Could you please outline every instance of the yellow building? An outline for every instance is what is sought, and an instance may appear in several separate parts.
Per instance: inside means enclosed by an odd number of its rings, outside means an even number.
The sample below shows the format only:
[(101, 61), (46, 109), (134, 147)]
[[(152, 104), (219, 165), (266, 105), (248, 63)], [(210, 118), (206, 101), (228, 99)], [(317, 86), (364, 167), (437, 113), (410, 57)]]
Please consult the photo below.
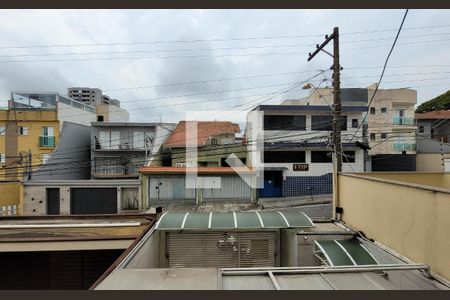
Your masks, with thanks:
[(59, 123), (56, 110), (23, 110), (19, 108), (13, 109), (0, 110), (0, 184), (0, 202), (0, 206), (7, 205), (19, 204), (20, 199), (20, 195), (15, 192), (17, 188), (7, 188), (5, 184), (12, 181), (21, 181), (24, 175), (30, 168), (34, 170), (40, 167), (48, 159), (50, 154), (54, 151), (59, 139)]

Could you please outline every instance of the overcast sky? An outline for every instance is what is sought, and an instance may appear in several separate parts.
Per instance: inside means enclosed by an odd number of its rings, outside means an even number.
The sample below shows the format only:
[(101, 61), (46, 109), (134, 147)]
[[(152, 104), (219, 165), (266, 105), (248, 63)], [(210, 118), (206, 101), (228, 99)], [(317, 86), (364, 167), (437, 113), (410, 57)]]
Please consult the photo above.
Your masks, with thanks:
[[(10, 91), (54, 91), (65, 95), (69, 86), (99, 87), (112, 98), (119, 99), (130, 114), (131, 121), (142, 122), (158, 121), (175, 122), (185, 117), (183, 112), (197, 110), (228, 111), (249, 108), (260, 102), (279, 103), (282, 99), (306, 97), (308, 91), (299, 88), (283, 93), (295, 83), (309, 81), (316, 85), (330, 86), (332, 58), (322, 52), (312, 62), (307, 62), (307, 53), (313, 50), (336, 25), (340, 28), (341, 38), (342, 87), (364, 87), (377, 81), (383, 64), (405, 11), (403, 10), (0, 10), (0, 99), (9, 99)], [(409, 87), (418, 90), (418, 104), (448, 90), (450, 85), (450, 10), (410, 10), (382, 83), (381, 88)], [(329, 70), (319, 76), (319, 70)], [(222, 119), (220, 113), (216, 113), (218, 119)]]

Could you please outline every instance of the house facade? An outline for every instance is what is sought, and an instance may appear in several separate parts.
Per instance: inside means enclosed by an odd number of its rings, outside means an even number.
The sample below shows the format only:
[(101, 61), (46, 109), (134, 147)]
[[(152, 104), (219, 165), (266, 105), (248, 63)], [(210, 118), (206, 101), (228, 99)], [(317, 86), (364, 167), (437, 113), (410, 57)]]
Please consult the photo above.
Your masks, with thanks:
[(91, 177), (95, 179), (104, 178), (116, 179), (135, 178), (139, 178), (138, 169), (145, 165), (151, 155), (154, 144), (157, 128), (157, 124), (153, 123), (146, 123), (97, 122), (92, 123), (91, 138)]
[[(320, 105), (260, 105), (248, 114), (247, 120), (248, 148), (252, 166), (259, 170), (258, 176), (263, 177), (264, 185), (259, 191), (259, 197), (289, 197), (332, 193), (332, 175), (333, 169), (331, 143), (331, 127), (332, 121), (331, 110), (328, 106)], [(353, 141), (350, 140), (360, 123), (367, 108), (366, 106), (343, 106), (341, 120), (343, 158), (342, 159), (343, 172), (364, 171), (364, 151), (355, 145), (354, 140), (362, 140), (362, 130), (358, 131)], [(258, 127), (259, 136), (248, 134)]]

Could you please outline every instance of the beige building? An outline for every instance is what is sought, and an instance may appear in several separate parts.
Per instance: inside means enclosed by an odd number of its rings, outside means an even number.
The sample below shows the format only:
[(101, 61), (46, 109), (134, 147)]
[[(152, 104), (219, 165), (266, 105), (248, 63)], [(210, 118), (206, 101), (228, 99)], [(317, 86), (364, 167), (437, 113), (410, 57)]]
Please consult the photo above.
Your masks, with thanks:
[[(417, 127), (415, 121), (415, 109), (414, 107), (417, 102), (417, 91), (405, 88), (400, 88), (396, 89), (378, 89), (369, 109), (368, 116), (365, 122), (368, 123), (366, 134), (371, 148), (368, 155), (389, 154), (401, 154), (405, 152), (408, 154), (416, 154), (416, 135)], [(341, 101), (343, 106), (347, 106), (368, 105), (375, 91), (376, 84), (372, 84), (366, 88), (345, 88), (341, 89)], [(332, 89), (328, 87), (322, 88), (315, 88), (313, 87), (309, 96), (299, 100), (287, 100), (282, 103), (284, 105), (332, 105), (333, 101)]]
[[(369, 152), (370, 155), (386, 154), (416, 154), (416, 135), (417, 127), (415, 123), (415, 109), (414, 107), (417, 102), (417, 90), (406, 89), (379, 89), (376, 94), (369, 108), (368, 121), (368, 130), (369, 144), (372, 149)], [(375, 84), (368, 87), (368, 93), (369, 99), (371, 99), (377, 85)]]

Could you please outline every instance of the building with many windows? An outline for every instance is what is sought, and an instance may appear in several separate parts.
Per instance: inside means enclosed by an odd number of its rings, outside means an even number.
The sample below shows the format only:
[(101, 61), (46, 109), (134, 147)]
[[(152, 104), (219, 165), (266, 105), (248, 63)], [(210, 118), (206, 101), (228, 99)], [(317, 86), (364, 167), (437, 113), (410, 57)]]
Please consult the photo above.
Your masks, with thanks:
[[(264, 177), (264, 187), (259, 190), (259, 197), (286, 197), (332, 193), (332, 171), (333, 173), (331, 134), (332, 119), (330, 106), (322, 105), (282, 105), (260, 105), (247, 115), (247, 126), (248, 150), (252, 166), (259, 170), (259, 175)], [(357, 129), (367, 108), (366, 106), (343, 106), (341, 121), (343, 160), (343, 171), (364, 171), (364, 151), (357, 147), (351, 138)], [(355, 140), (362, 140), (362, 131), (358, 131)], [(256, 136), (251, 132), (257, 132)]]
[[(155, 152), (158, 150), (165, 139), (161, 137), (161, 132), (166, 132), (166, 127), (173, 124), (147, 123), (97, 122), (92, 123), (91, 138), (91, 177), (96, 179), (103, 178), (116, 179), (135, 178), (139, 177), (138, 169), (148, 164), (156, 154)], [(165, 133), (166, 138), (169, 136)]]

